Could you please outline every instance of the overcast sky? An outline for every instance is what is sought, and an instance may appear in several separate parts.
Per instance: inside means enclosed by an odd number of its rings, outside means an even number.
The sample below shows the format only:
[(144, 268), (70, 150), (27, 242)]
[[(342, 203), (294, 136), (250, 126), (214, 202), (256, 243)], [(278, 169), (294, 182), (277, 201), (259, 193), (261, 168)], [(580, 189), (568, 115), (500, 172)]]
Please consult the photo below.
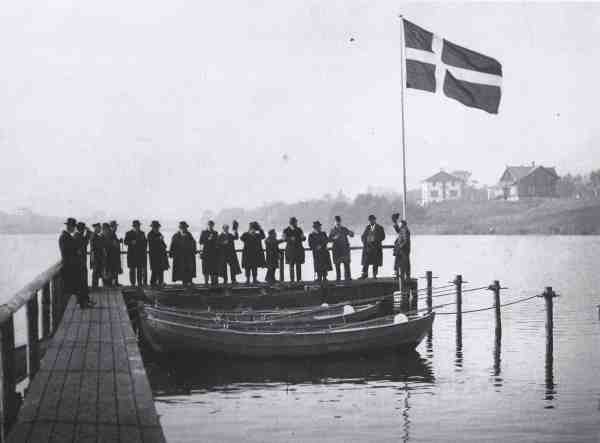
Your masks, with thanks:
[(558, 172), (584, 172), (600, 165), (599, 94), (600, 38), (600, 4), (482, 4), (406, 3), (395, 1), (286, 1), (218, 2), (133, 0), (73, 1), (22, 0), (0, 4), (0, 211), (24, 205), (48, 214), (86, 214), (98, 210), (134, 217), (188, 217), (207, 209), (237, 206), (250, 207), (276, 200), (293, 201), (342, 191), (352, 196), (373, 186), (401, 189), (400, 71), (400, 14), (447, 39), (501, 60), (505, 72), (500, 115), (490, 115), (441, 96), (413, 90), (407, 92), (408, 187), (419, 186), (421, 180), (443, 168), (472, 170), (474, 178), (489, 184), (496, 182), (505, 165), (537, 163), (558, 167)]

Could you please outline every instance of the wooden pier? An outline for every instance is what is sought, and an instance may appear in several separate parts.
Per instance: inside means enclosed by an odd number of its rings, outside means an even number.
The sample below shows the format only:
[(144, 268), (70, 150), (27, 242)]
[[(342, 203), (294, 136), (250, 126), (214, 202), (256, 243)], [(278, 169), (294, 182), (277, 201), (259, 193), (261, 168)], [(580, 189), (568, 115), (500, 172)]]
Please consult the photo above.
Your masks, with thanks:
[[(2, 354), (4, 371), (2, 375), (3, 429), (10, 431), (1, 440), (15, 443), (60, 442), (129, 442), (152, 443), (165, 441), (154, 404), (151, 390), (137, 343), (120, 289), (97, 289), (90, 295), (97, 304), (93, 309), (80, 310), (73, 296), (60, 306), (60, 282), (55, 279), (51, 290), (44, 284), (42, 292), (52, 294), (52, 315), (55, 325), (45, 344), (45, 355), (39, 360), (40, 341), (33, 339), (28, 345), (28, 371), (30, 382), (15, 421), (18, 397), (15, 392), (14, 372), (11, 368), (14, 346), (14, 335), (10, 337), (9, 327), (13, 327), (12, 308), (18, 309), (19, 302), (1, 314), (11, 313), (7, 321), (2, 324), (2, 332), (9, 332), (9, 339), (2, 335)], [(31, 300), (37, 305), (37, 292), (33, 292), (34, 298), (27, 299), (28, 315), (28, 335), (31, 339), (37, 336), (37, 308)]]

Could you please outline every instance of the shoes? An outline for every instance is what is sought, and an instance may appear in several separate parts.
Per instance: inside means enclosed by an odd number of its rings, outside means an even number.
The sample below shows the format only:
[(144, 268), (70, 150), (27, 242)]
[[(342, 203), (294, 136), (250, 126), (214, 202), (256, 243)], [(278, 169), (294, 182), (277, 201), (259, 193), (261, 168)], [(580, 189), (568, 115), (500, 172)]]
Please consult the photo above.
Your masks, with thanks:
[(368, 275), (366, 274), (362, 274), (359, 279), (362, 280), (367, 279), (368, 277)]

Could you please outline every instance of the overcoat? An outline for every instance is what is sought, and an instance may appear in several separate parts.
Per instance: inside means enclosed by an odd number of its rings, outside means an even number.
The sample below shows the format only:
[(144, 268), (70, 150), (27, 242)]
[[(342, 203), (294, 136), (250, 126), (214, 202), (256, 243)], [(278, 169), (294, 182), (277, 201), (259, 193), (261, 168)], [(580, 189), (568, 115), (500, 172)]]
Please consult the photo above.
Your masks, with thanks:
[(127, 247), (127, 264), (128, 268), (147, 267), (147, 257), (146, 253), (147, 249), (147, 241), (145, 233), (142, 231), (136, 231), (132, 229), (126, 233), (124, 243)]
[(173, 259), (172, 280), (187, 282), (192, 280), (196, 275), (196, 242), (191, 233), (182, 234), (181, 232), (176, 232), (172, 238), (170, 248), (170, 253)]
[(107, 253), (107, 267), (110, 274), (114, 276), (114, 275), (121, 274), (123, 271), (121, 264), (121, 259), (120, 242), (115, 232), (111, 232), (111, 234), (106, 239), (106, 243), (105, 245)]
[(64, 291), (69, 294), (80, 294), (81, 290), (82, 290), (83, 276), (81, 265), (82, 258), (81, 249), (81, 243), (69, 233), (67, 231), (63, 231), (59, 237), (59, 245), (62, 261), (62, 267), (61, 271), (63, 279)]
[(218, 253), (220, 274), (225, 276), (226, 266), (230, 266), (231, 274), (236, 275), (241, 274), (241, 270), (235, 247), (235, 241), (240, 237), (236, 230), (234, 233), (221, 233), (218, 238)]
[(361, 237), (363, 245), (362, 260), (362, 265), (366, 266), (370, 265), (381, 266), (383, 262), (382, 243), (385, 238), (385, 233), (383, 227), (378, 224), (374, 224), (372, 227), (369, 223), (366, 227)]
[(295, 227), (289, 226), (283, 230), (283, 237), (286, 242), (285, 255), (286, 263), (291, 264), (303, 264), (305, 261), (305, 253), (303, 243), (306, 239), (305, 235), (300, 227)]
[(242, 234), (241, 239), (244, 244), (242, 255), (242, 268), (247, 269), (262, 267), (266, 265), (263, 247), (262, 246), (262, 241), (265, 237), (264, 231), (261, 229), (254, 233), (246, 232)]
[(214, 275), (219, 274), (220, 270), (219, 265), (219, 254), (218, 249), (219, 245), (218, 240), (219, 235), (217, 231), (208, 229), (202, 231), (199, 239), (199, 243), (202, 247), (201, 260), (202, 258), (202, 273), (205, 275)]
[(322, 232), (313, 232), (308, 236), (309, 247), (311, 248), (313, 256), (314, 271), (318, 273), (332, 270), (332, 265), (331, 260), (327, 246), (329, 239), (326, 233), (321, 231)]
[(266, 251), (266, 268), (279, 268), (279, 263), (281, 251), (278, 245), (284, 241), (276, 238), (271, 238), (267, 237), (265, 241)]
[(93, 235), (90, 241), (90, 268), (96, 272), (100, 276), (104, 275), (107, 260), (106, 259), (106, 240), (104, 236), (100, 233)]
[(333, 259), (334, 263), (349, 263), (351, 258), (351, 253), (349, 239), (348, 239), (351, 233), (349, 229), (344, 226), (336, 226), (330, 230), (329, 239), (332, 243), (332, 251)]
[(161, 272), (169, 268), (169, 263), (167, 255), (167, 247), (161, 232), (155, 232), (151, 230), (147, 235), (148, 246), (149, 250), (150, 267), (153, 272)]
[(410, 234), (410, 230), (406, 227), (395, 225), (394, 224), (394, 228), (398, 235), (395, 241), (394, 246), (394, 257), (395, 255), (394, 269), (406, 268), (406, 267), (410, 266), (410, 251), (411, 247)]

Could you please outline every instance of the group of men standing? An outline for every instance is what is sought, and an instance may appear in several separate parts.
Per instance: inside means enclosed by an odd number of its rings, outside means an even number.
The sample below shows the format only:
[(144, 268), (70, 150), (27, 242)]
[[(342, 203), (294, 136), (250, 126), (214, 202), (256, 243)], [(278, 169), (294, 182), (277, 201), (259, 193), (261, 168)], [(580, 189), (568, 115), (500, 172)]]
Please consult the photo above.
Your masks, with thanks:
[[(209, 221), (206, 229), (201, 232), (197, 243), (185, 221), (180, 222), (178, 231), (173, 235), (168, 249), (158, 221), (152, 221), (150, 230), (147, 235), (141, 229), (141, 223), (135, 219), (123, 240), (118, 237), (116, 220), (109, 223), (94, 223), (92, 232), (84, 223), (69, 217), (65, 224), (65, 230), (60, 234), (59, 242), (66, 285), (72, 293), (78, 294), (81, 307), (90, 306), (86, 258), (88, 243), (90, 247), (90, 267), (92, 271), (92, 287), (97, 287), (101, 279), (104, 286), (119, 286), (118, 276), (123, 272), (121, 261), (121, 244), (127, 245), (127, 262), (130, 284), (142, 286), (147, 283), (147, 266), (149, 257), (151, 273), (150, 284), (156, 286), (164, 286), (164, 271), (169, 269), (169, 255), (173, 261), (172, 279), (190, 286), (196, 275), (196, 255), (199, 247), (205, 284), (217, 285), (219, 281), (236, 283), (238, 275), (244, 270), (246, 282), (257, 282), (257, 268), (267, 268), (266, 281), (274, 283), (282, 251), (289, 270), (290, 281), (302, 281), (302, 266), (305, 262), (304, 242), (308, 239), (308, 247), (312, 251), (314, 271), (318, 281), (324, 281), (335, 265), (336, 280), (342, 280), (342, 265), (344, 280), (351, 280), (350, 266), (351, 256), (350, 238), (354, 237), (354, 232), (343, 225), (341, 217), (336, 215), (334, 226), (327, 235), (318, 220), (312, 223), (312, 231), (307, 237), (295, 217), (291, 217), (280, 239), (274, 229), (269, 230), (267, 236), (257, 221), (249, 223), (247, 231), (239, 235), (239, 223), (234, 220), (231, 226), (223, 224), (221, 232), (217, 232), (214, 221)], [(383, 242), (385, 238), (384, 228), (378, 224), (374, 215), (369, 215), (369, 221), (362, 234), (362, 268), (361, 279), (367, 278), (370, 266), (375, 279), (383, 262)], [(397, 236), (394, 249), (396, 275), (404, 282), (410, 277), (410, 232), (404, 220), (399, 223), (399, 214), (393, 214), (392, 220)], [(241, 266), (238, 260), (235, 246), (236, 239), (243, 243)], [(286, 243), (283, 252), (279, 247), (280, 243)], [(330, 243), (332, 254), (328, 253)]]

